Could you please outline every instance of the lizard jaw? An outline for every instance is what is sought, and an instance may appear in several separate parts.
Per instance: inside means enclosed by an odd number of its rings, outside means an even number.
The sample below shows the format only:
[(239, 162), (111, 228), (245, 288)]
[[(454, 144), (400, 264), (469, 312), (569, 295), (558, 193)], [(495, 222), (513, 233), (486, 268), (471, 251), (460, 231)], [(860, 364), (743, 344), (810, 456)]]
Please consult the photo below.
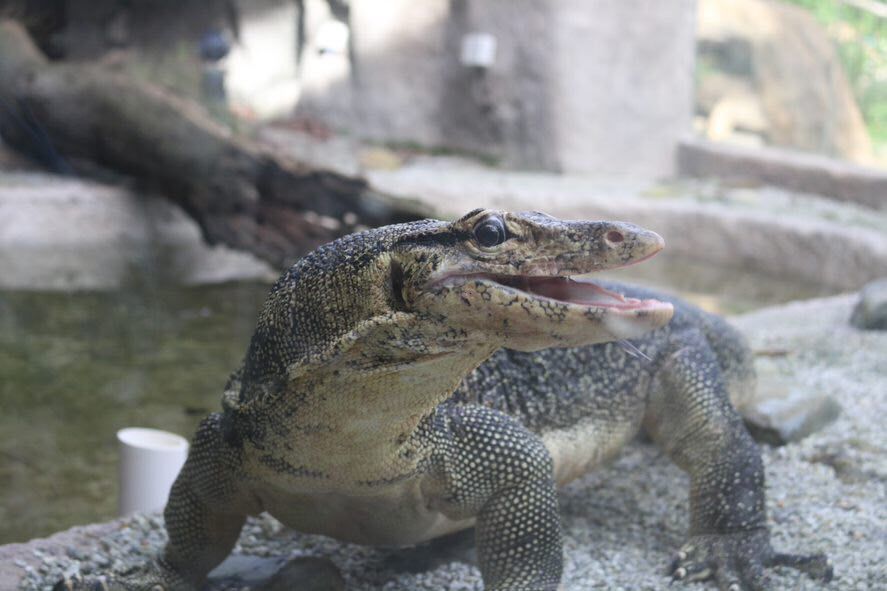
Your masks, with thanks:
[(483, 284), (524, 298), (549, 300), (561, 303), (592, 308), (603, 308), (628, 311), (655, 310), (663, 308), (671, 308), (671, 304), (652, 299), (644, 300), (627, 297), (604, 288), (585, 278), (577, 279), (569, 276), (511, 275), (502, 275), (482, 273), (472, 274), (453, 274), (433, 283), (436, 288), (445, 287), (452, 288), (463, 287), (472, 282)]
[(566, 303), (603, 308), (611, 308), (623, 310), (635, 310), (647, 307), (654, 307), (662, 302), (655, 300), (641, 300), (634, 298), (627, 298), (621, 294), (606, 289), (586, 279), (575, 279), (571, 277), (559, 276), (503, 276), (487, 275), (482, 277), (499, 285), (521, 291), (536, 296)]
[(578, 280), (567, 276), (473, 274), (452, 274), (434, 284), (427, 294), (438, 302), (437, 309), (445, 309), (449, 322), (478, 330), (485, 335), (481, 340), (501, 341), (501, 346), (526, 351), (555, 346), (577, 346), (638, 337), (669, 322), (674, 312), (672, 304), (652, 299), (643, 300), (628, 298), (605, 289), (586, 279)]

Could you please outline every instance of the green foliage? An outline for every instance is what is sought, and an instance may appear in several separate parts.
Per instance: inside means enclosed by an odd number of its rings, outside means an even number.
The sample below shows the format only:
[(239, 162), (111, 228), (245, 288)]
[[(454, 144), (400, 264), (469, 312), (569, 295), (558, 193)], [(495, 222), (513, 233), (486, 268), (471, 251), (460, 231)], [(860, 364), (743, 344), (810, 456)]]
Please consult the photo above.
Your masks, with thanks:
[[(840, 56), (873, 141), (878, 151), (887, 153), (887, 19), (837, 0), (782, 0), (805, 8), (826, 27), (831, 38), (835, 40)], [(887, 5), (883, 0), (872, 0), (873, 4)]]

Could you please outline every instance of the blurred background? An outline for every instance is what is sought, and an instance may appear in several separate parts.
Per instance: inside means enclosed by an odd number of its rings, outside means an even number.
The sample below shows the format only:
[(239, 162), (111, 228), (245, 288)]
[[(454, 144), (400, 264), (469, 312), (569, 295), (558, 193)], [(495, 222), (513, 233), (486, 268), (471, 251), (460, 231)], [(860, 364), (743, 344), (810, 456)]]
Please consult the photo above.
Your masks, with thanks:
[(791, 301), (853, 291), (887, 273), (887, 3), (880, 0), (422, 0), (0, 0), (0, 105), (0, 544), (34, 538), (77, 524), (111, 519), (116, 511), (115, 430), (133, 424), (189, 434), (206, 413), (215, 411), (227, 376), (239, 364), (269, 285), (281, 270), (315, 246), (353, 230), (426, 216), (452, 218), (479, 206), (542, 210), (561, 217), (625, 219), (654, 229), (667, 239), (667, 253), (617, 276), (679, 293), (710, 310), (732, 315)]

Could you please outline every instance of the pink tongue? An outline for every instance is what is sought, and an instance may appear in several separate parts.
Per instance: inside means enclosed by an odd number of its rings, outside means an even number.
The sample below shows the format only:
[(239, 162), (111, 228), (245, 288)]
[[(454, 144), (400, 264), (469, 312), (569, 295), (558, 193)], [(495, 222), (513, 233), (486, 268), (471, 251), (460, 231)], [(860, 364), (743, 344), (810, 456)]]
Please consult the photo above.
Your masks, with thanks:
[(528, 281), (527, 291), (562, 301), (578, 304), (617, 308), (634, 308), (643, 307), (645, 302), (632, 298), (626, 298), (620, 294), (605, 289), (590, 281), (584, 280), (542, 278), (542, 279), (533, 278)]
[(591, 282), (560, 278), (528, 278), (526, 287), (527, 291), (562, 301), (584, 304), (617, 304), (625, 302), (625, 298), (618, 294), (610, 292)]
[(620, 294), (609, 291), (589, 281), (581, 281), (571, 280), (567, 282), (569, 299), (578, 303), (591, 304), (607, 304), (616, 305), (628, 303), (625, 297)]

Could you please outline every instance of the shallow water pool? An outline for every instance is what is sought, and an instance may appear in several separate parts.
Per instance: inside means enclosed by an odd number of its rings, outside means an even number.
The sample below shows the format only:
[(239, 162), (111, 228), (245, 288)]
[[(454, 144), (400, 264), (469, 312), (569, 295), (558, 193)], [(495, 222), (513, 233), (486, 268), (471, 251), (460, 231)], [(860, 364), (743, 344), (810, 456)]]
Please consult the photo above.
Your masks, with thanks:
[(218, 408), (220, 395), (228, 375), (240, 361), (253, 329), (256, 315), (267, 292), (268, 285), (236, 284), (201, 288), (132, 288), (124, 292), (79, 294), (0, 292), (0, 483), (0, 543), (26, 540), (77, 524), (109, 519), (116, 513), (116, 430), (126, 426), (154, 427), (190, 435), (202, 416)]

